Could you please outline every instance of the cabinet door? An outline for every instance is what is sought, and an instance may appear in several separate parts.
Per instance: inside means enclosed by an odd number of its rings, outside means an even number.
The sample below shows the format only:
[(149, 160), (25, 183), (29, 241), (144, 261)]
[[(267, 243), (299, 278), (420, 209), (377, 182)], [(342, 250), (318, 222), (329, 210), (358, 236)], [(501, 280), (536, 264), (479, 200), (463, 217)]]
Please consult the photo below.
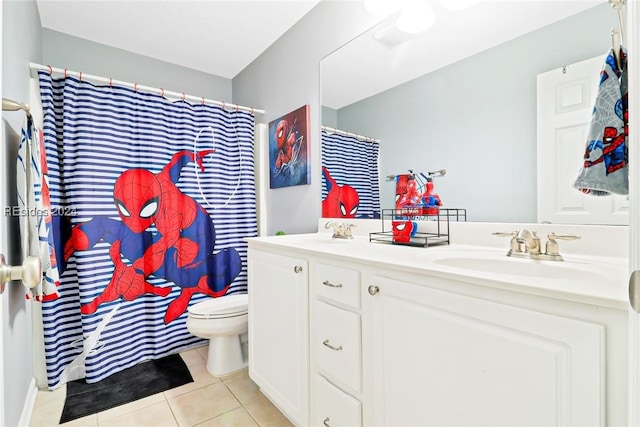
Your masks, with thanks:
[(249, 375), (267, 397), (296, 425), (308, 425), (308, 420), (308, 308), (308, 260), (266, 252), (249, 248), (248, 257), (249, 333)]
[(374, 277), (374, 285), (380, 290), (372, 296), (365, 292), (364, 301), (371, 324), (365, 326), (367, 346), (374, 354), (362, 355), (372, 364), (373, 390), (372, 417), (377, 425), (546, 425), (605, 425), (605, 357), (604, 328), (599, 325), (551, 315), (406, 283), (382, 277)]

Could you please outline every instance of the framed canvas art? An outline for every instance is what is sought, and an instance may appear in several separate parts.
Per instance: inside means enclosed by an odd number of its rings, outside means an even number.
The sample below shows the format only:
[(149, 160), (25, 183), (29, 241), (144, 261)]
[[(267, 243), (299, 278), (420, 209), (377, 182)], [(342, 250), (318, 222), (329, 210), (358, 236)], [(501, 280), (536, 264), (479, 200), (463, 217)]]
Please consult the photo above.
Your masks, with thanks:
[(270, 188), (274, 189), (285, 187), (310, 184), (310, 177), (309, 154), (310, 150), (309, 131), (309, 105), (305, 105), (295, 110), (274, 120), (269, 123), (269, 156), (270, 178)]

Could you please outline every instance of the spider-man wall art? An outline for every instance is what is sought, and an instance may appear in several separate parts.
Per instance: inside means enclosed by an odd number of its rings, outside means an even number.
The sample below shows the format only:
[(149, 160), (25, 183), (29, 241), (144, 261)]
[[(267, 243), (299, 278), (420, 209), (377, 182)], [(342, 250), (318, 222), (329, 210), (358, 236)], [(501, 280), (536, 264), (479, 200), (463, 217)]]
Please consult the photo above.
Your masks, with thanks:
[[(171, 286), (155, 286), (146, 280), (151, 276), (165, 279), (182, 289), (180, 295), (168, 305), (164, 319), (166, 324), (176, 319), (185, 312), (192, 296), (197, 292), (216, 297), (224, 295), (242, 267), (241, 257), (234, 248), (225, 248), (213, 254), (216, 237), (214, 226), (207, 212), (197, 201), (185, 194), (176, 186), (182, 169), (188, 163), (194, 161), (204, 171), (203, 159), (214, 150), (204, 150), (196, 153), (184, 150), (175, 153), (169, 163), (158, 173), (139, 168), (126, 170), (116, 179), (113, 192), (114, 202), (120, 218), (96, 217), (73, 228), (71, 236), (65, 247), (64, 257), (67, 261), (75, 252), (89, 250), (102, 240), (110, 244), (109, 254), (114, 266), (112, 277), (102, 293), (90, 302), (81, 306), (81, 312), (86, 315), (96, 312), (100, 304), (121, 299), (131, 301), (147, 293), (165, 297), (171, 292)], [(156, 231), (149, 230), (154, 225)]]
[(305, 105), (269, 123), (269, 153), (270, 175), (270, 188), (277, 188), (300, 185), (309, 184), (310, 180), (310, 172), (308, 163), (309, 143), (308, 131), (309, 127), (309, 106)]

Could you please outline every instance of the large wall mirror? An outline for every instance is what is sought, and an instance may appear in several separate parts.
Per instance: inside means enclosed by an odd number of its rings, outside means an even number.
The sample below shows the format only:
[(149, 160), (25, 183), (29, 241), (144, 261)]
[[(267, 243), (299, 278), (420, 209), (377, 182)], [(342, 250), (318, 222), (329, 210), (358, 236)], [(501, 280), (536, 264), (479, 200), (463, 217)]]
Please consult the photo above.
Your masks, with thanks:
[(436, 21), (428, 31), (410, 36), (394, 28), (398, 15), (392, 15), (321, 61), (322, 125), (379, 139), (380, 204), (382, 208), (394, 207), (395, 185), (385, 177), (410, 170), (424, 172), (446, 169), (446, 175), (432, 179), (436, 190), (446, 207), (467, 209), (468, 221), (514, 222), (537, 222), (537, 78), (539, 74), (601, 55), (603, 60), (611, 46), (611, 27), (619, 27), (618, 16), (606, 0), (501, 1), (481, 0), (460, 11), (446, 6), (446, 0), (429, 0)]

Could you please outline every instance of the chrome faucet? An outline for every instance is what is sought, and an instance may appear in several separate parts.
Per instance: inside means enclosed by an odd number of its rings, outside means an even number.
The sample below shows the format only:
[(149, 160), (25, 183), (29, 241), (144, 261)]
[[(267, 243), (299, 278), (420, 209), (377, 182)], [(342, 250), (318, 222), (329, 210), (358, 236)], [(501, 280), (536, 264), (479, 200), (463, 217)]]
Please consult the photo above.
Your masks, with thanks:
[(333, 233), (332, 238), (347, 239), (353, 239), (351, 228), (356, 226), (353, 224), (334, 222), (336, 221), (329, 221), (324, 225), (325, 229), (333, 228)]
[(562, 240), (572, 240), (579, 239), (580, 236), (569, 234), (561, 234), (549, 233), (547, 236), (548, 240), (545, 245), (545, 252), (541, 253), (541, 241), (539, 236), (537, 236), (537, 232), (524, 229), (523, 230), (510, 232), (494, 232), (493, 235), (504, 237), (512, 237), (509, 250), (507, 256), (542, 260), (563, 261), (563, 257), (559, 253), (557, 239)]

